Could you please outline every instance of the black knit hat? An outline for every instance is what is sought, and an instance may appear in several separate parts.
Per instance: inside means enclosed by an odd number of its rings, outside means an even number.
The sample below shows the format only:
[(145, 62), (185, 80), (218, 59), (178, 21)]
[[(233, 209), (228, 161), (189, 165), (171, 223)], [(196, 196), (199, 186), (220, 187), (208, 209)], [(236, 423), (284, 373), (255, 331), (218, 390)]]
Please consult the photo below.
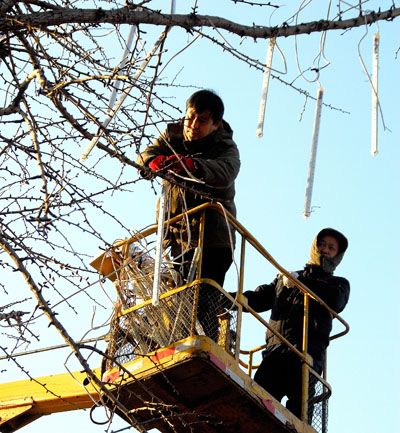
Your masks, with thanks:
[(317, 240), (317, 244), (323, 237), (327, 236), (331, 236), (335, 238), (338, 242), (339, 246), (339, 249), (338, 253), (344, 253), (346, 250), (348, 246), (348, 241), (346, 237), (343, 234), (336, 230), (332, 228), (325, 228), (318, 233)]

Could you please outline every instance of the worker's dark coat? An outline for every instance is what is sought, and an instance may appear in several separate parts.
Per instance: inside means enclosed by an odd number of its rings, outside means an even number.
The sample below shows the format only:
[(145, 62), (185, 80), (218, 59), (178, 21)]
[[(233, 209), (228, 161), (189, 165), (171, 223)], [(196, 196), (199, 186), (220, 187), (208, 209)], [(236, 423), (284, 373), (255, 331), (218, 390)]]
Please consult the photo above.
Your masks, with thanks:
[[(234, 181), (238, 174), (240, 167), (239, 151), (232, 138), (233, 132), (228, 123), (224, 121), (216, 131), (203, 139), (192, 141), (185, 141), (183, 137), (183, 121), (173, 124), (169, 124), (165, 132), (150, 146), (138, 156), (137, 163), (148, 167), (149, 162), (160, 154), (168, 156), (173, 154), (172, 148), (176, 153), (193, 159), (196, 169), (193, 175), (204, 183), (197, 183), (189, 180), (186, 184), (200, 192), (210, 194), (215, 201), (220, 201), (223, 205), (232, 215), (236, 217), (236, 209), (234, 200), (235, 192), (235, 186)], [(206, 218), (204, 246), (209, 247), (229, 247), (230, 243), (225, 217), (213, 211), (209, 211)], [(169, 206), (169, 216), (172, 217), (181, 213), (186, 209), (190, 209), (211, 200), (187, 191), (174, 185), (169, 185), (168, 189), (167, 202)], [(171, 237), (176, 246), (182, 243), (186, 246), (187, 241), (186, 237), (187, 233), (186, 226), (181, 230), (176, 226), (171, 229), (175, 235)], [(197, 244), (198, 224), (198, 216), (190, 219), (191, 227), (191, 248)]]
[[(270, 325), (297, 348), (301, 351), (302, 347), (302, 338), (304, 303), (304, 296), (297, 287), (289, 288), (283, 285), (283, 278), (280, 274), (272, 283), (259, 286), (255, 291), (248, 291), (244, 293), (248, 300), (249, 306), (258, 312), (271, 310)], [(297, 271), (299, 275), (298, 280), (302, 282), (336, 312), (340, 313), (348, 302), (350, 290), (350, 284), (345, 278), (333, 276), (331, 272), (326, 272), (319, 263), (321, 258), (316, 247), (316, 238), (313, 244), (310, 261), (303, 270)], [(332, 315), (324, 308), (314, 300), (310, 300), (308, 353), (315, 359), (323, 359), (324, 350), (329, 345), (329, 337), (332, 327)], [(268, 330), (266, 337), (268, 346), (281, 344), (281, 340)], [(344, 251), (329, 262), (335, 261), (335, 268), (343, 256)]]

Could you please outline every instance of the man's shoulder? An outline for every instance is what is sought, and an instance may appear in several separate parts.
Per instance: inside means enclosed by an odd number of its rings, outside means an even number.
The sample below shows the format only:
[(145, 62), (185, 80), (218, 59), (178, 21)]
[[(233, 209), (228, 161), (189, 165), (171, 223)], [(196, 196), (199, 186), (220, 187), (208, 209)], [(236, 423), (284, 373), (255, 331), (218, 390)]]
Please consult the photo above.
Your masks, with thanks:
[(349, 280), (344, 277), (338, 276), (333, 276), (337, 281), (350, 287), (350, 283)]
[(344, 277), (340, 276), (332, 275), (334, 274), (329, 274), (328, 278), (327, 276), (327, 281), (332, 284), (335, 284), (336, 286), (346, 290), (350, 290), (350, 284), (349, 280)]
[(229, 123), (224, 120), (223, 119), (220, 127), (217, 131), (215, 138), (224, 142), (226, 142), (230, 144), (236, 145), (233, 139), (233, 131), (229, 124)]
[(239, 150), (237, 145), (233, 138), (233, 132), (229, 125), (224, 120), (223, 123), (216, 133), (213, 137), (212, 140), (215, 150), (219, 150), (221, 152), (227, 153), (231, 155), (236, 158), (239, 158)]

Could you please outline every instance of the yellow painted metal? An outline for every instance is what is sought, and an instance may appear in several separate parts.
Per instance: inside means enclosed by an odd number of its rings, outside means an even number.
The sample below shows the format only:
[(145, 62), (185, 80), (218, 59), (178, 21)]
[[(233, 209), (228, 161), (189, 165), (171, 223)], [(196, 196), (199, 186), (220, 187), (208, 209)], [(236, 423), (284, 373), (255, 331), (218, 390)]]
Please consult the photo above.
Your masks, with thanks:
[(238, 309), (237, 328), (239, 331), (236, 336), (236, 347), (240, 350), (237, 350), (235, 356), (237, 361), (240, 362), (239, 355), (240, 357), (241, 337), (241, 332), (240, 332), (242, 324), (243, 305), (246, 304), (246, 299), (243, 295), (244, 277), (245, 254), (246, 250), (246, 242), (242, 237), (241, 242), (240, 264), (239, 273), (239, 285), (236, 297), (241, 301), (238, 305)]
[[(259, 367), (253, 365), (253, 354), (266, 346), (261, 346), (250, 351), (244, 351), (240, 349), (241, 341), (241, 320), (242, 310), (244, 309), (251, 314), (295, 353), (301, 359), (304, 364), (304, 378), (303, 383), (304, 399), (307, 400), (308, 378), (309, 368), (312, 368), (312, 359), (307, 353), (307, 345), (308, 315), (310, 298), (317, 302), (330, 312), (334, 318), (338, 320), (344, 326), (345, 330), (331, 337), (332, 340), (346, 334), (349, 330), (348, 324), (334, 311), (329, 306), (298, 280), (292, 277), (290, 273), (280, 265), (256, 239), (227, 211), (221, 211), (221, 205), (217, 203), (206, 203), (188, 211), (187, 216), (191, 215), (195, 213), (201, 213), (199, 236), (199, 246), (202, 248), (204, 232), (204, 216), (207, 209), (223, 213), (229, 223), (241, 237), (242, 242), (241, 249), (239, 275), (239, 280), (236, 299), (236, 306), (238, 310), (235, 359), (242, 367), (247, 368), (249, 375), (253, 369)], [(243, 296), (245, 251), (246, 243), (250, 244), (260, 254), (285, 276), (296, 285), (296, 286), (304, 295), (303, 347), (299, 350), (272, 328), (261, 316), (248, 306)], [(122, 252), (129, 250), (129, 245), (156, 232), (157, 227), (153, 226), (129, 239), (115, 243), (112, 247), (113, 250), (120, 248)], [(192, 330), (191, 335), (194, 335), (194, 323), (197, 304), (197, 295), (194, 299), (192, 325)], [(183, 218), (183, 215), (179, 215), (165, 222), (165, 224), (171, 224)], [(239, 354), (249, 354), (249, 363), (245, 364), (239, 357)], [(303, 420), (306, 421), (307, 406), (307, 402), (305, 401), (302, 408)], [(231, 298), (220, 286), (212, 282), (206, 281), (219, 289), (226, 297)], [(200, 259), (197, 275), (197, 280), (191, 284), (198, 284), (206, 280), (199, 279)], [(321, 377), (321, 382), (329, 388), (329, 386)], [(228, 336), (222, 336), (226, 344)], [(173, 294), (169, 292), (162, 296), (169, 296)], [(183, 286), (184, 287), (173, 290), (179, 290), (187, 287)], [(139, 308), (142, 306), (139, 305), (132, 308)]]
[(7, 408), (2, 408), (0, 405), (0, 422), (3, 423), (17, 417), (31, 409), (33, 405), (33, 400), (30, 398), (23, 398), (25, 399), (15, 400), (12, 402), (7, 404)]
[[(213, 359), (212, 365), (216, 368), (225, 371), (227, 384), (233, 379), (235, 383), (241, 383), (240, 387), (247, 395), (254, 405), (264, 407), (266, 420), (271, 416), (276, 421), (265, 421), (264, 428), (270, 422), (271, 431), (285, 433), (292, 431), (307, 433), (316, 433), (311, 426), (304, 424), (265, 390), (251, 379), (249, 375), (241, 369), (232, 354), (227, 352), (224, 347), (216, 344), (206, 336), (192, 336), (151, 353), (125, 364), (120, 368), (116, 367), (104, 373), (103, 381), (110, 377), (111, 382), (121, 391), (127, 388), (130, 393), (134, 393), (134, 388), (129, 388), (142, 380), (152, 393), (156, 391), (150, 386), (150, 378), (154, 375), (162, 373), (167, 376), (169, 371), (185, 361), (196, 360), (196, 354), (204, 353), (201, 359)], [(242, 413), (243, 417), (251, 424), (251, 417), (246, 413)], [(283, 423), (279, 427), (275, 418), (279, 419)], [(248, 431), (252, 431), (252, 425), (248, 424)], [(226, 395), (227, 403), (231, 395)], [(136, 407), (128, 408), (134, 411)], [(160, 383), (156, 380), (156, 386)], [(198, 392), (194, 388), (193, 393)], [(179, 392), (175, 398), (179, 398)], [(208, 397), (212, 400), (212, 396)]]
[[(90, 383), (84, 386), (83, 383), (86, 383), (87, 377), (85, 373), (77, 372), (47, 376), (38, 378), (31, 380), (25, 380), (0, 384), (0, 425), (7, 423), (11, 431), (15, 430), (43, 415), (59, 412), (81, 409), (90, 408), (99, 397), (97, 390)], [(97, 376), (101, 373), (97, 368), (94, 372)]]
[[(301, 418), (304, 422), (308, 422), (308, 400), (309, 378), (309, 371), (307, 363), (303, 361), (302, 366), (302, 393), (301, 414)], [(302, 349), (304, 360), (306, 360), (308, 347), (308, 333), (309, 311), (309, 296), (306, 294), (304, 294), (304, 303), (303, 326), (303, 334)]]
[[(164, 294), (160, 295), (160, 300), (168, 297), (173, 296), (182, 291), (183, 291), (189, 287), (190, 287), (197, 284), (202, 281), (196, 280), (191, 283), (171, 290)], [(139, 310), (146, 306), (151, 304), (152, 300), (151, 299), (141, 303), (128, 308), (119, 312), (117, 316), (121, 317), (130, 313), (134, 311)]]
[[(253, 369), (253, 354), (266, 346), (261, 346), (246, 352), (240, 349), (241, 337), (241, 316), (243, 308), (249, 312), (303, 360), (306, 376), (303, 386), (304, 396), (308, 388), (308, 370), (312, 365), (312, 361), (307, 353), (307, 332), (304, 333), (304, 343), (301, 352), (270, 327), (266, 321), (248, 306), (243, 295), (245, 251), (245, 244), (248, 243), (252, 246), (304, 293), (304, 329), (307, 330), (309, 299), (313, 299), (324, 307), (345, 326), (345, 331), (335, 335), (331, 339), (344, 335), (349, 331), (348, 324), (312, 292), (275, 261), (272, 257), (246, 229), (228, 212), (223, 212), (231, 225), (242, 238), (242, 243), (239, 274), (238, 294), (235, 300), (221, 287), (214, 281), (207, 279), (200, 279), (200, 269), (204, 230), (204, 216), (207, 208), (221, 213), (221, 205), (206, 203), (187, 212), (188, 216), (197, 212), (202, 212), (199, 241), (200, 259), (197, 265), (197, 280), (161, 295), (160, 299), (168, 298), (192, 286), (198, 287), (203, 282), (214, 286), (229, 299), (236, 304), (238, 311), (236, 345), (233, 353), (230, 349), (229, 316), (221, 318), (224, 325), (219, 342), (219, 346), (206, 337), (193, 335), (195, 331), (196, 306), (197, 296), (194, 301), (191, 331), (191, 336), (172, 345), (136, 358), (122, 367), (122, 372), (117, 368), (107, 371), (104, 377), (109, 377), (111, 383), (116, 383), (113, 377), (117, 378), (119, 386), (131, 380), (139, 380), (157, 373), (162, 368), (169, 368), (194, 353), (201, 345), (201, 350), (214, 355), (242, 381), (244, 389), (251, 395), (256, 394), (262, 401), (269, 402), (294, 425), (298, 432), (313, 432), (314, 430), (304, 422), (302, 423), (268, 394), (251, 379), (251, 373)], [(0, 384), (0, 424), (6, 424), (8, 431), (13, 431), (43, 415), (58, 412), (88, 408), (99, 398), (99, 392), (91, 385), (83, 385), (87, 379), (87, 374), (76, 372), (44, 377), (38, 379)], [(124, 271), (120, 264), (127, 255), (131, 244), (156, 232), (157, 226), (155, 225), (129, 239), (113, 244), (110, 250), (96, 257), (90, 264), (102, 274), (111, 279), (118, 290), (118, 278)], [(151, 300), (119, 312), (118, 317), (126, 315), (147, 305)], [(245, 364), (239, 357), (239, 353), (249, 355), (249, 363)], [(324, 387), (330, 389), (325, 380), (314, 374)], [(164, 223), (171, 224), (183, 217), (178, 216)], [(303, 420), (306, 421), (306, 404), (303, 408)], [(247, 374), (240, 367), (248, 368)], [(98, 378), (100, 373), (97, 369), (95, 373)]]
[[(230, 224), (243, 239), (251, 245), (277, 269), (298, 287), (305, 294), (320, 304), (330, 312), (334, 318), (341, 322), (345, 329), (339, 333), (330, 337), (331, 341), (348, 333), (349, 329), (347, 322), (343, 319), (322, 300), (301, 282), (296, 279), (272, 257), (270, 253), (263, 247), (251, 233), (246, 230), (244, 226), (239, 223), (226, 209), (224, 213)], [(149, 228), (139, 233), (128, 239), (116, 242), (111, 246), (111, 250), (115, 251), (119, 248), (127, 250), (130, 244), (145, 238), (157, 231), (157, 225), (154, 225)], [(197, 207), (191, 209), (186, 212), (187, 216), (204, 211), (208, 209), (222, 213), (220, 205), (216, 203), (205, 203)], [(99, 269), (99, 264), (104, 260), (104, 256), (109, 256), (109, 252), (107, 251), (102, 254), (97, 256), (90, 264), (101, 273)], [(174, 223), (182, 219), (184, 215), (179, 215), (165, 222), (165, 225)], [(243, 283), (241, 279), (239, 290)], [(243, 262), (240, 267), (244, 266)]]

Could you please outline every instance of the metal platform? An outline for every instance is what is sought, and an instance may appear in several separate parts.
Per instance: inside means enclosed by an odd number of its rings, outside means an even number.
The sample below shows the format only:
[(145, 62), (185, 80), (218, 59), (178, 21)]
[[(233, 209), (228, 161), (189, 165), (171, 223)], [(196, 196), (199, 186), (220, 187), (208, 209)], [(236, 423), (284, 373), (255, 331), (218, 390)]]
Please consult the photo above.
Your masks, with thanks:
[[(175, 432), (180, 433), (235, 433), (246, 432), (259, 433), (316, 432), (309, 426), (301, 422), (248, 376), (238, 365), (235, 359), (207, 337), (199, 336), (189, 338), (124, 365), (122, 369), (115, 369), (105, 372), (102, 380), (113, 385), (113, 392), (124, 405), (146, 429), (156, 428), (163, 433)], [(126, 419), (123, 413), (110, 406), (117, 414)]]

